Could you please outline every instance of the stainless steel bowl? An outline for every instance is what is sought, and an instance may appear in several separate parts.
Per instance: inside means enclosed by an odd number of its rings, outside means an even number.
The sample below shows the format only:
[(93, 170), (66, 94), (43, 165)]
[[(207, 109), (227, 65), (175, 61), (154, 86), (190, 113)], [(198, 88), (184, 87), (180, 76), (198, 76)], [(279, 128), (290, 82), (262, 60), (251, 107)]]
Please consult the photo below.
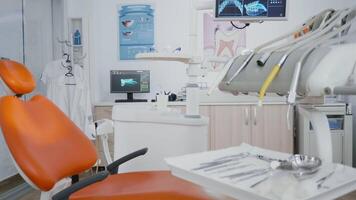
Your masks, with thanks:
[(322, 162), (320, 158), (314, 156), (302, 155), (294, 155), (289, 158), (289, 161), (292, 167), (290, 167), (294, 170), (291, 172), (294, 176), (300, 180), (302, 180), (314, 175), (317, 171), (318, 172), (320, 165), (321, 167)]
[(298, 170), (313, 171), (321, 166), (322, 162), (320, 158), (314, 156), (302, 155), (294, 155), (289, 158), (289, 162), (291, 163), (294, 170)]

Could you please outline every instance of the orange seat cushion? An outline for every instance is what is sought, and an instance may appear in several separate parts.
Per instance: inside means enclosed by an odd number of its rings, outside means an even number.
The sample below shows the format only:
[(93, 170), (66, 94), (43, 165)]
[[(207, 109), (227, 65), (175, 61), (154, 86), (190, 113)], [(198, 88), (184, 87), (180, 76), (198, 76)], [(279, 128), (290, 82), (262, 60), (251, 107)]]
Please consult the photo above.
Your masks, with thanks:
[(61, 179), (80, 173), (90, 168), (95, 164), (97, 157), (95, 146), (93, 144), (70, 119), (50, 101), (46, 98), (42, 96), (36, 96), (26, 102), (15, 97), (8, 96), (0, 98), (0, 125), (6, 142), (13, 157), (18, 165), (24, 173), (31, 181), (34, 184), (43, 191), (48, 191)]
[(26, 94), (31, 92), (35, 89), (36, 85), (36, 83), (30, 71), (22, 64), (18, 63), (14, 61), (6, 60), (1, 60), (0, 58), (0, 77), (11, 90), (16, 94)]
[(106, 179), (102, 181), (89, 186), (71, 195), (69, 200), (208, 200), (213, 199), (206, 194), (201, 188), (191, 183), (175, 177), (171, 175), (169, 171), (157, 171), (155, 172), (140, 172), (126, 173), (110, 176)]

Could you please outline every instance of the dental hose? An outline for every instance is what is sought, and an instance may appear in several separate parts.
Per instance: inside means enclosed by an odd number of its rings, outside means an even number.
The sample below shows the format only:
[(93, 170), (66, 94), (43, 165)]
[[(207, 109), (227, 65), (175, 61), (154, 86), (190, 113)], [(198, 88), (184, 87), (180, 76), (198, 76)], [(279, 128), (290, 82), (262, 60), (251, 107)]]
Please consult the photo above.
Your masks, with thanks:
[[(249, 63), (255, 55), (255, 54), (259, 52), (263, 49), (277, 42), (279, 42), (289, 37), (294, 36), (296, 32), (299, 32), (304, 30), (305, 29), (305, 25), (304, 24), (310, 24), (312, 23), (315, 16), (306, 21), (306, 23), (304, 23), (300, 29), (300, 27), (282, 36), (275, 38), (275, 39), (263, 44), (260, 46), (254, 49), (244, 61), (243, 63), (239, 68), (226, 82), (227, 85), (230, 85), (233, 80), (240, 74), (243, 69), (245, 69)], [(267, 61), (270, 55), (265, 55)], [(296, 42), (301, 40), (301, 38), (298, 38)], [(231, 69), (231, 65), (230, 68), (227, 70), (230, 70)], [(322, 13), (323, 13), (327, 11), (323, 11)], [(316, 16), (320, 16), (320, 13), (319, 15)]]
[(285, 58), (281, 60), (278, 64), (273, 67), (272, 70), (268, 76), (265, 80), (259, 92), (259, 97), (258, 106), (262, 106), (263, 101), (266, 93), (269, 87), (272, 83), (273, 81), (278, 75), (281, 70), (283, 65), (287, 58), (287, 56), (284, 56)]
[[(307, 40), (296, 45), (287, 52), (284, 54), (282, 58), (278, 64), (274, 66), (272, 70), (265, 80), (259, 92), (259, 100), (258, 105), (261, 106), (264, 99), (267, 91), (270, 86), (274, 80), (278, 75), (282, 68), (284, 63), (291, 53), (303, 46), (309, 41)], [(352, 20), (347, 23), (341, 26), (343, 27), (341, 28), (334, 32), (334, 31), (331, 32), (322, 37), (323, 38), (319, 40), (327, 39), (348, 29), (351, 24), (352, 24), (353, 20)], [(329, 28), (324, 30), (317, 34), (312, 37), (308, 38), (310, 40), (323, 35), (328, 31), (333, 29), (337, 23), (339, 21), (337, 20), (334, 22), (330, 24), (332, 24)], [(352, 11), (348, 12), (341, 17), (341, 19), (348, 16), (351, 12), (354, 12), (354, 10), (350, 10)]]
[[(304, 25), (302, 28), (298, 28), (295, 30), (277, 38), (261, 45), (253, 50), (244, 61), (242, 65), (239, 68), (226, 82), (227, 85), (230, 85), (234, 78), (235, 79), (241, 72), (249, 63), (255, 55), (256, 53), (265, 48), (273, 44), (274, 43), (279, 42), (293, 35), (294, 35), (295, 32), (297, 32), (301, 31), (304, 27)], [(228, 70), (230, 70), (231, 66), (230, 67)], [(308, 21), (309, 22), (311, 19), (308, 20)]]
[[(303, 40), (305, 40), (313, 36), (318, 33), (322, 30), (328, 25), (330, 25), (326, 22), (331, 22), (337, 18), (340, 13), (336, 13), (330, 18), (329, 18), (333, 11), (331, 10), (327, 10), (329, 11), (325, 14), (323, 14), (323, 19), (318, 29), (315, 30), (311, 32), (305, 32), (303, 29), (303, 31), (305, 35), (289, 42), (286, 44), (282, 44), (278, 46), (269, 48), (270, 49), (264, 49), (265, 53), (263, 53), (261, 57), (257, 60), (257, 64), (262, 67), (263, 67), (272, 54), (273, 53), (277, 51), (281, 51)], [(305, 25), (305, 27), (309, 27), (316, 22), (319, 18), (317, 16), (316, 19), (315, 19), (308, 24)], [(325, 10), (323, 13), (326, 12)], [(261, 52), (256, 52), (259, 53)]]

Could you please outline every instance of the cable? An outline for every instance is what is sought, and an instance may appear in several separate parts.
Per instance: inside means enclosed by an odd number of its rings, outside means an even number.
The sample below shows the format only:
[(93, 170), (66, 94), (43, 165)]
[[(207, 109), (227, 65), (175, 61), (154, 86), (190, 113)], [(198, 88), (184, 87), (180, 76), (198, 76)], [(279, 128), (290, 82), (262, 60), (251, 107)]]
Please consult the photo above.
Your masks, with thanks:
[(233, 22), (234, 21), (230, 21), (231, 25), (235, 28), (239, 30), (242, 30), (251, 25), (249, 24), (251, 23), (245, 23), (245, 26), (241, 27), (236, 26)]

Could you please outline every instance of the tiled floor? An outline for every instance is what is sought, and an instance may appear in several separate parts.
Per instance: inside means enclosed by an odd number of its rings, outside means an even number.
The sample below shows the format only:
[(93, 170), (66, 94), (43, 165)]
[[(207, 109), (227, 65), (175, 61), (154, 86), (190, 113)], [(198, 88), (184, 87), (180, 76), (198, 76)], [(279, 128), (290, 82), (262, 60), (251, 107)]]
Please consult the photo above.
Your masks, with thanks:
[(4, 192), (14, 187), (15, 187), (20, 184), (23, 183), (23, 179), (18, 175), (15, 176), (4, 181), (0, 182), (0, 193)]
[(29, 194), (19, 199), (20, 200), (39, 200), (40, 198), (40, 192), (36, 191), (32, 191), (34, 192), (27, 193)]

